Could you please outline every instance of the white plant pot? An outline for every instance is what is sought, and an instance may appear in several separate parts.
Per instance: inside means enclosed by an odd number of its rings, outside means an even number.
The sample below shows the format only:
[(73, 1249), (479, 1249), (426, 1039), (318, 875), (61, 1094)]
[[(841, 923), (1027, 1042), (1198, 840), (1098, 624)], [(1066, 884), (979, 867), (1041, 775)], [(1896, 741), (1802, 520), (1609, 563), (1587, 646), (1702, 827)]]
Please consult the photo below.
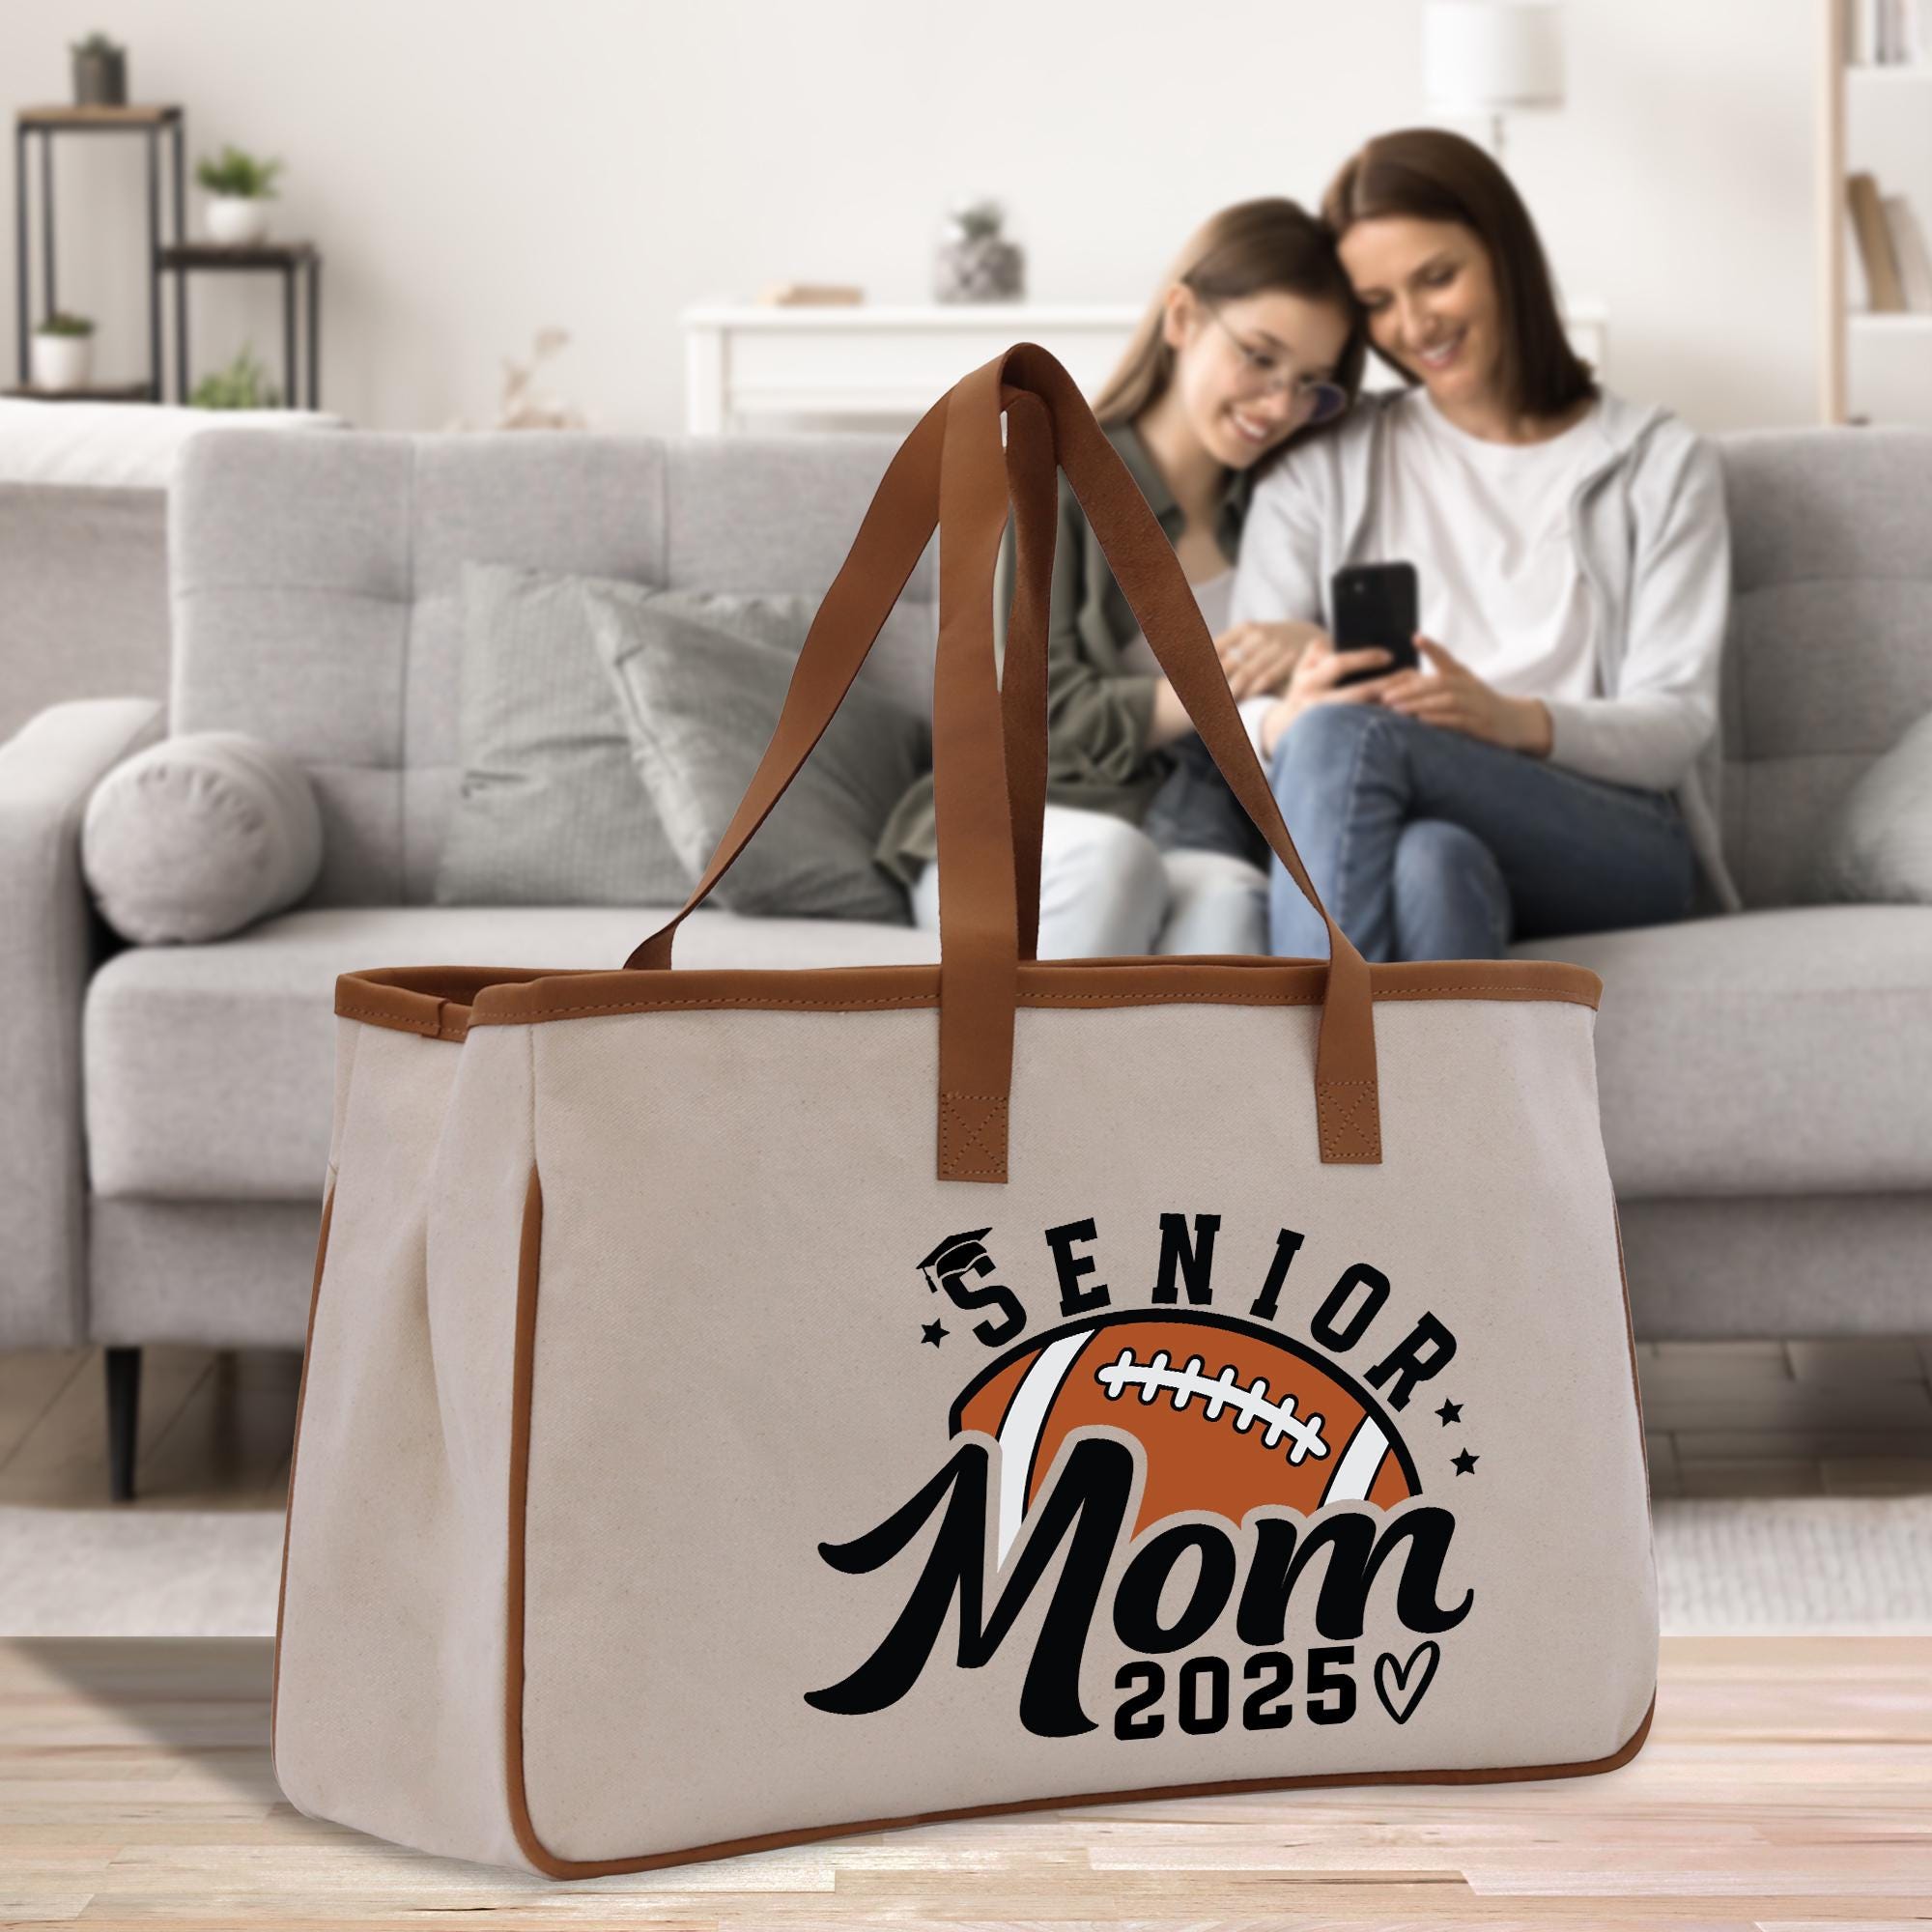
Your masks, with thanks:
[(31, 383), (36, 388), (57, 391), (76, 390), (87, 386), (91, 371), (92, 336), (71, 336), (35, 333), (31, 339)]
[(211, 239), (219, 244), (240, 246), (260, 243), (268, 234), (270, 205), (265, 197), (212, 195), (207, 202), (207, 224)]

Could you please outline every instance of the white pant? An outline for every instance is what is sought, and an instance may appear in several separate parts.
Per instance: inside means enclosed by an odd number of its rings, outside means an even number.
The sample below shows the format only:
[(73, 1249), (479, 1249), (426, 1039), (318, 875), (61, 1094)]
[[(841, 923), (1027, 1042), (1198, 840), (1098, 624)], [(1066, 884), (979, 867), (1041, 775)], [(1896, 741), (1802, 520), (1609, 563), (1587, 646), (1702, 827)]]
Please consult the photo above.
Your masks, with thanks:
[[(1238, 858), (1208, 851), (1161, 851), (1140, 828), (1111, 814), (1050, 804), (1044, 811), (1038, 957), (1070, 958), (1156, 953), (1266, 953), (1267, 874)], [(930, 863), (922, 872), (910, 895), (915, 923), (927, 930), (938, 930), (938, 867)]]

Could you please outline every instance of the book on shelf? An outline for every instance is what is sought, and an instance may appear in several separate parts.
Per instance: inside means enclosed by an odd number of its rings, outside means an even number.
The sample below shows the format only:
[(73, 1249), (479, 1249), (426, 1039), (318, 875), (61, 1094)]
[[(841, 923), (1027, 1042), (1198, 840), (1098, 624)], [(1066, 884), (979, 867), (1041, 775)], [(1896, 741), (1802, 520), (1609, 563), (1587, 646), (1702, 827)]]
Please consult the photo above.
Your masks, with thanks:
[(1845, 0), (1844, 22), (1845, 33), (1844, 59), (1851, 67), (1894, 67), (1918, 65), (1926, 59), (1923, 11), (1925, 0)]
[(860, 305), (864, 299), (864, 290), (857, 286), (792, 282), (768, 284), (758, 293), (757, 301), (765, 305), (806, 307)]
[(1906, 307), (1902, 279), (1885, 208), (1875, 178), (1870, 173), (1861, 171), (1847, 176), (1846, 188), (1851, 218), (1865, 279), (1869, 311), (1876, 313), (1901, 312)]
[(1903, 308), (1918, 313), (1932, 313), (1932, 251), (1928, 250), (1926, 234), (1910, 200), (1904, 195), (1888, 194), (1882, 197), (1886, 226), (1900, 282)]

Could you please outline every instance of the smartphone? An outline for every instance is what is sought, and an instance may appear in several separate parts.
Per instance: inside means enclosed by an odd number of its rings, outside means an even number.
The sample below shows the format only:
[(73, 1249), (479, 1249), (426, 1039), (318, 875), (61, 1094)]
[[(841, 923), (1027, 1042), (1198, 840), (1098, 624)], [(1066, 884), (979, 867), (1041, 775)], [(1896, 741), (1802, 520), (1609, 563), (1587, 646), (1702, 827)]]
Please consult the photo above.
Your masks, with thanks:
[(1406, 562), (1351, 565), (1335, 573), (1331, 581), (1332, 636), (1339, 650), (1378, 646), (1392, 653), (1389, 663), (1358, 670), (1338, 680), (1338, 688), (1421, 666), (1412, 639), (1419, 627), (1419, 592), (1416, 567)]

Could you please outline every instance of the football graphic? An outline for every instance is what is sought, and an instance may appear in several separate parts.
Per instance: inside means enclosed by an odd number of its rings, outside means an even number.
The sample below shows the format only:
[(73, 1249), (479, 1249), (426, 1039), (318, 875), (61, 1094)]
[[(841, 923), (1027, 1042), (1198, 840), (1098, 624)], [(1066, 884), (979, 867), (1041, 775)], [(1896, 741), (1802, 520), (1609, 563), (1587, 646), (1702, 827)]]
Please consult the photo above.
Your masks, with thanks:
[(1295, 1342), (1253, 1323), (1198, 1310), (1156, 1315), (1124, 1311), (1083, 1321), (1025, 1342), (995, 1362), (963, 1392), (952, 1411), (952, 1431), (980, 1431), (999, 1440), (999, 1551), (1004, 1561), (1067, 1435), (1097, 1425), (1129, 1434), (1142, 1444), (1148, 1472), (1136, 1531), (1169, 1515), (1190, 1510), (1216, 1512), (1237, 1525), (1249, 1511), (1271, 1504), (1309, 1514), (1326, 1504), (1352, 1501), (1385, 1508), (1420, 1492), (1415, 1466), (1383, 1406), (1352, 1378)]

